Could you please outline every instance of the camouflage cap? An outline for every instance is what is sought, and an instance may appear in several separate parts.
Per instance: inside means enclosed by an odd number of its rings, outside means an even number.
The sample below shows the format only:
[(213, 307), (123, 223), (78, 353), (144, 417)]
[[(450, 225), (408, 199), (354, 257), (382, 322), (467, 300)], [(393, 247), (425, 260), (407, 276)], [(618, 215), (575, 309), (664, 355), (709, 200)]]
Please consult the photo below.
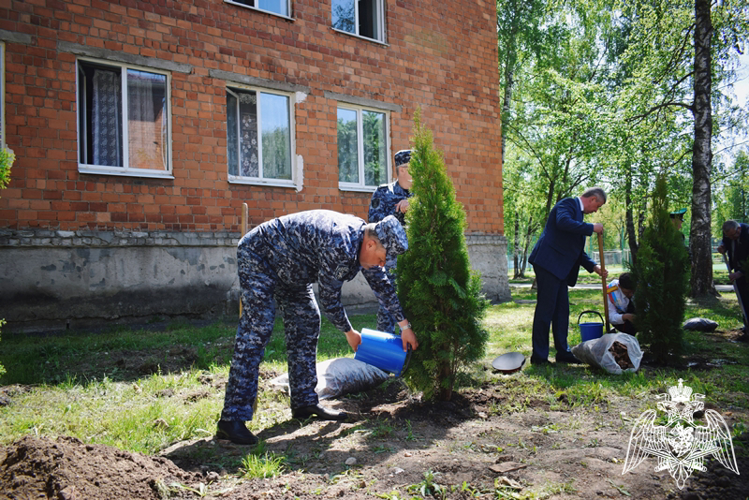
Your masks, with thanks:
[(396, 167), (409, 163), (411, 155), (411, 150), (401, 150), (396, 153), (394, 157)]
[(394, 257), (404, 253), (408, 248), (408, 243), (406, 233), (403, 227), (395, 216), (389, 215), (375, 225), (375, 233), (377, 237), (386, 250), (388, 257)]

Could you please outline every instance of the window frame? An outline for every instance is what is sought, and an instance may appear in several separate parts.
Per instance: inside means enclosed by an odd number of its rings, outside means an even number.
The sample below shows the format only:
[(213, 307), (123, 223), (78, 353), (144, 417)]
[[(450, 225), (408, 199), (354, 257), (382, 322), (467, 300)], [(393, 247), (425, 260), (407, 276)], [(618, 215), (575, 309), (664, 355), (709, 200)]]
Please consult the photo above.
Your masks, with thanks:
[[(264, 93), (288, 98), (289, 139), (291, 179), (275, 179), (260, 177), (248, 177), (229, 174), (229, 161), (228, 149), (229, 145), (228, 114), (228, 103), (227, 101), (225, 117), (227, 128), (227, 159), (225, 165), (227, 169), (227, 179), (230, 184), (255, 185), (292, 188), (299, 189), (298, 182), (295, 133), (295, 93), (272, 89), (265, 87), (227, 82), (225, 92), (248, 91), (253, 91), (257, 94)], [(262, 143), (260, 131), (258, 132), (259, 172), (263, 171), (262, 158)], [(258, 123), (258, 131), (262, 128), (262, 122), (261, 107), (258, 99), (257, 109)], [(240, 136), (239, 129), (236, 133)], [(239, 119), (237, 124), (239, 128)]]
[[(111, 175), (131, 177), (173, 179), (172, 107), (171, 100), (171, 72), (143, 66), (84, 57), (77, 57), (76, 62), (76, 119), (77, 135), (79, 143), (77, 150), (78, 172), (86, 174)], [(122, 122), (123, 166), (116, 166), (94, 165), (82, 162), (80, 141), (85, 140), (87, 135), (87, 130), (81, 130), (82, 123), (89, 125), (85, 118), (81, 118), (81, 113), (85, 112), (86, 108), (80, 101), (81, 97), (80, 63), (115, 68), (119, 68), (122, 80), (122, 100), (121, 107)], [(127, 70), (139, 71), (166, 76), (165, 86), (166, 90), (166, 143), (164, 149), (167, 156), (166, 169), (162, 170), (137, 168), (129, 166), (128, 129), (128, 118), (126, 112), (128, 108), (127, 83)]]
[[(286, 15), (268, 10), (266, 10), (256, 6), (251, 6), (232, 0), (224, 0), (224, 3), (238, 7), (244, 8), (271, 15), (283, 18), (284, 19), (291, 20), (293, 21), (291, 6), (291, 0), (283, 0), (286, 2), (287, 6), (288, 15)], [(255, 0), (256, 5), (260, 0)]]
[(337, 32), (364, 40), (385, 45), (387, 45), (386, 37), (385, 12), (385, 0), (371, 0), (376, 3), (377, 17), (379, 21), (379, 38), (372, 38), (359, 34), (359, 0), (353, 0), (355, 7), (355, 33), (353, 33), (336, 28), (332, 26), (332, 1), (331, 4), (331, 29)]
[[(337, 160), (337, 166), (339, 178), (338, 185), (339, 190), (343, 191), (366, 192), (373, 193), (381, 184), (370, 186), (365, 185), (364, 158), (364, 127), (363, 112), (367, 111), (384, 114), (385, 131), (384, 133), (386, 144), (385, 143), (386, 173), (386, 183), (392, 182), (392, 162), (390, 130), (390, 113), (388, 110), (380, 109), (368, 106), (364, 106), (338, 101), (336, 108), (336, 126), (337, 124), (338, 109), (343, 109), (356, 112), (357, 116), (357, 150), (358, 170), (360, 182), (358, 183), (344, 182), (340, 181), (340, 165)], [(336, 144), (338, 144), (337, 127), (336, 128)]]

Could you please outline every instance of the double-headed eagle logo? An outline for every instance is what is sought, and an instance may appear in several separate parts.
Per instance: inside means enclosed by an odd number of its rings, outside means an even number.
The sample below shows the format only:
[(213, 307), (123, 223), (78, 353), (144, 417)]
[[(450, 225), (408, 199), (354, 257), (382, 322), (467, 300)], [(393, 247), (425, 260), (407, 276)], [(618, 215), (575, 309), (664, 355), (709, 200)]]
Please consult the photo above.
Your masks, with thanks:
[(739, 474), (730, 432), (720, 413), (710, 409), (705, 410), (704, 415), (707, 425), (696, 425), (693, 418), (695, 412), (703, 410), (705, 395), (692, 393), (691, 387), (683, 385), (683, 379), (678, 379), (678, 386), (673, 386), (668, 389), (668, 394), (661, 394), (656, 397), (663, 400), (657, 403), (658, 409), (667, 412), (667, 424), (656, 426), (657, 410), (648, 410), (641, 414), (632, 430), (622, 475), (632, 470), (648, 456), (657, 457), (656, 473), (667, 469), (681, 490), (694, 470), (706, 471), (704, 461), (706, 457), (714, 457), (725, 467)]

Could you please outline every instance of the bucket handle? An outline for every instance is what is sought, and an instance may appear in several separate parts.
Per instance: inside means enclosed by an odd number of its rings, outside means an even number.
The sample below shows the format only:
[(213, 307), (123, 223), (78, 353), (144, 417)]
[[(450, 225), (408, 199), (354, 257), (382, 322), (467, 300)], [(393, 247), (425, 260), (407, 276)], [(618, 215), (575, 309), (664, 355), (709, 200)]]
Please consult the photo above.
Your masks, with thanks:
[(579, 316), (578, 317), (578, 326), (580, 323), (580, 318), (581, 318), (583, 314), (589, 313), (593, 313), (598, 315), (601, 320), (601, 324), (603, 324), (603, 317), (598, 311), (592, 310), (588, 310), (581, 312)]
[(407, 349), (407, 354), (403, 366), (400, 371), (401, 378), (407, 369), (410, 362), (411, 357), (412, 353), (412, 348), (411, 350), (410, 344)]

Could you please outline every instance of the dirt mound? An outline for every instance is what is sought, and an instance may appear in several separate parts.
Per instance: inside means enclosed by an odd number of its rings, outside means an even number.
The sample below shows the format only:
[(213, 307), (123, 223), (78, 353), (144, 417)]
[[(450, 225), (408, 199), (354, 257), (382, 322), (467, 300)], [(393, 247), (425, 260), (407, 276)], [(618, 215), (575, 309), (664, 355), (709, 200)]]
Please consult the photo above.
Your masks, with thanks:
[(51, 498), (63, 500), (84, 499), (112, 500), (126, 498), (159, 499), (169, 484), (176, 482), (188, 485), (199, 481), (198, 475), (185, 472), (163, 457), (151, 457), (123, 451), (109, 446), (86, 444), (75, 438), (61, 436), (55, 440), (27, 436), (7, 446), (0, 447), (0, 498), (6, 499), (35, 498)]

